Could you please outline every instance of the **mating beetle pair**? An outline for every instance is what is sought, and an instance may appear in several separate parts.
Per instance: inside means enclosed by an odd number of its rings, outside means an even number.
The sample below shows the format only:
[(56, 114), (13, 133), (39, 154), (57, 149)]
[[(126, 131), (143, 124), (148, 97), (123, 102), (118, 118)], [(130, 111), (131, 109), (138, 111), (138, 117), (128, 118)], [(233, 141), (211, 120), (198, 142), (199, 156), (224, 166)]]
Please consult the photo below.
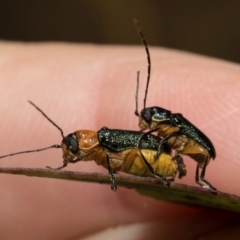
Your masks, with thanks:
[[(53, 145), (46, 148), (29, 151), (25, 151), (2, 156), (0, 158), (25, 153), (41, 151), (51, 148), (62, 148), (64, 161), (62, 166), (56, 169), (61, 169), (67, 166), (68, 163), (75, 163), (82, 160), (86, 161), (94, 159), (98, 165), (102, 165), (108, 169), (111, 180), (111, 186), (114, 191), (117, 188), (113, 173), (119, 171), (123, 171), (134, 175), (143, 176), (152, 176), (162, 179), (165, 185), (169, 187), (169, 177), (174, 178), (177, 172), (180, 178), (186, 175), (186, 170), (185, 165), (180, 154), (187, 155), (197, 162), (196, 175), (196, 182), (203, 187), (203, 182), (213, 191), (217, 191), (205, 178), (205, 173), (207, 165), (212, 157), (213, 160), (216, 156), (214, 147), (210, 140), (196, 127), (180, 114), (174, 114), (167, 110), (159, 107), (154, 107), (146, 108), (146, 101), (150, 79), (151, 67), (150, 55), (147, 44), (140, 28), (136, 20), (134, 20), (135, 25), (145, 46), (148, 62), (148, 74), (144, 100), (143, 109), (139, 114), (138, 109), (138, 98), (139, 74), (138, 72), (136, 99), (136, 109), (135, 113), (139, 118), (139, 127), (143, 130), (149, 129), (149, 131), (144, 133), (135, 131), (113, 130), (103, 128), (98, 132), (86, 130), (80, 130), (65, 137), (62, 130), (40, 109), (36, 105), (31, 102), (30, 103), (48, 119), (53, 125), (59, 129), (63, 138), (61, 145)], [(172, 158), (171, 149), (176, 150), (176, 155)], [(158, 137), (150, 134), (157, 131)], [(203, 169), (199, 176), (199, 168)]]
[[(153, 177), (160, 178), (166, 186), (170, 185), (170, 181), (175, 178), (178, 171), (180, 178), (186, 175), (186, 170), (181, 158), (173, 158), (171, 154), (171, 149), (168, 145), (164, 144), (161, 153), (156, 160), (154, 156), (156, 155), (160, 140), (157, 136), (149, 134), (142, 136), (142, 133), (138, 131), (116, 130), (111, 130), (105, 127), (98, 131), (99, 132), (88, 130), (79, 130), (70, 134), (65, 137), (61, 128), (56, 124), (39, 108), (33, 103), (29, 101), (39, 112), (59, 130), (63, 139), (61, 145), (55, 144), (45, 148), (14, 153), (0, 157), (1, 158), (25, 153), (43, 151), (52, 148), (62, 148), (63, 154), (63, 165), (54, 169), (59, 170), (65, 168), (70, 163), (75, 163), (81, 161), (85, 161), (94, 160), (99, 165), (101, 165), (108, 169), (111, 181), (111, 188), (116, 191), (117, 187), (113, 173), (121, 171), (134, 175), (146, 177)], [(141, 138), (141, 149), (138, 149), (138, 144)]]

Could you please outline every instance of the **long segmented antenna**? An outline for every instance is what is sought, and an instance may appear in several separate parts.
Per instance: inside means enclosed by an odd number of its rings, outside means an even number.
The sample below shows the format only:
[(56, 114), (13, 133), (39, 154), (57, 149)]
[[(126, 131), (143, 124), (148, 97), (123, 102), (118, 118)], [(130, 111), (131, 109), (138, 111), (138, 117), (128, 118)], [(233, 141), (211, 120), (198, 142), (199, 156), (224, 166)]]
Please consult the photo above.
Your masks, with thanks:
[[(61, 148), (61, 145), (54, 144), (54, 145), (47, 147), (39, 149), (23, 151), (10, 154), (6, 155), (0, 156), (0, 158), (4, 158), (9, 156), (13, 156), (15, 155), (27, 153), (38, 152), (46, 150), (52, 148)], [(60, 132), (63, 138), (64, 138), (64, 135), (62, 129), (49, 118), (45, 113), (32, 102), (30, 101), (28, 101), (31, 105), (35, 107), (38, 111), (42, 113), (43, 116), (57, 128)]]
[(63, 138), (64, 138), (64, 134), (62, 129), (48, 117), (43, 111), (32, 102), (28, 100), (29, 103), (35, 107), (38, 111), (42, 113), (43, 116), (57, 128), (60, 132)]
[(34, 152), (38, 152), (43, 151), (47, 149), (54, 148), (61, 148), (61, 145), (55, 145), (57, 144), (50, 146), (45, 148), (33, 150), (30, 150), (18, 152), (6, 155), (0, 156), (0, 158), (3, 158), (16, 155), (21, 154)]
[(151, 61), (150, 54), (146, 40), (139, 25), (137, 20), (135, 19), (133, 19), (135, 26), (138, 32), (145, 47), (146, 52), (147, 56), (148, 66), (148, 73), (146, 87), (145, 91), (145, 95), (143, 104), (144, 106), (144, 110), (146, 107), (146, 103), (148, 91), (149, 84), (150, 80), (151, 70)]
[(136, 106), (135, 115), (138, 116), (139, 116), (138, 107), (138, 98), (139, 84), (139, 79), (140, 71), (137, 71), (137, 80), (136, 93), (135, 98)]

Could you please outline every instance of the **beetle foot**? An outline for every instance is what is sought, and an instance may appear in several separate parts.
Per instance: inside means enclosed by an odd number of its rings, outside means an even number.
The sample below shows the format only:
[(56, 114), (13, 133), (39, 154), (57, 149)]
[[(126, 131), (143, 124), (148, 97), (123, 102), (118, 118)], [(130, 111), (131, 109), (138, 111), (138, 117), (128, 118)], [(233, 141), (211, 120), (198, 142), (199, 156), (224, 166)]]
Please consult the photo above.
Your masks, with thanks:
[(170, 186), (170, 181), (168, 179), (164, 178), (162, 178), (162, 180), (165, 186), (169, 188)]
[(115, 191), (117, 190), (117, 186), (115, 182), (111, 184), (111, 188), (114, 192)]
[(64, 168), (65, 167), (67, 166), (64, 165), (62, 166), (61, 166), (57, 168), (53, 168), (49, 166), (46, 166), (47, 169), (56, 170), (60, 170)]
[(178, 173), (178, 179), (180, 179), (187, 175), (186, 165), (182, 164), (179, 164), (177, 169)]
[(207, 185), (203, 185), (203, 187), (205, 187), (209, 188), (212, 192), (216, 193), (217, 191), (217, 189), (210, 184), (207, 180), (203, 179), (202, 180), (200, 176), (201, 181), (205, 183)]

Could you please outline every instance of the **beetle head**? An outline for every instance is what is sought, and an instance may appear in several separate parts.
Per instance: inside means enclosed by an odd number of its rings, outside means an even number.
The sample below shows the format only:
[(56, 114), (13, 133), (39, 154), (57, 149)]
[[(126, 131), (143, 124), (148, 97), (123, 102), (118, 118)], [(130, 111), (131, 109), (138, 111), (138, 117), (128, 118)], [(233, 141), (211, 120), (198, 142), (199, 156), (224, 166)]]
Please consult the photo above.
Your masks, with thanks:
[(171, 113), (170, 111), (163, 108), (157, 107), (149, 107), (151, 108), (146, 108), (141, 111), (139, 118), (139, 126), (141, 129), (145, 129), (148, 128), (152, 129), (155, 122), (161, 122), (167, 120), (171, 117)]
[(63, 151), (63, 159), (65, 160), (69, 160), (75, 158), (79, 150), (79, 148), (78, 139), (76, 135), (72, 133), (63, 138), (61, 146)]

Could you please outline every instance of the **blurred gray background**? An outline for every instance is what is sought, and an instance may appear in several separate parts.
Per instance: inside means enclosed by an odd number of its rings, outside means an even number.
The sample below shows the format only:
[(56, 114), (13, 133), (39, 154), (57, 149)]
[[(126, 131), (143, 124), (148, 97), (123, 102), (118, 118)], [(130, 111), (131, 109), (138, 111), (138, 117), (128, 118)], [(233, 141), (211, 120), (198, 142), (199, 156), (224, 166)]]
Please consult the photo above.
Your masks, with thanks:
[(36, 1), (28, 0), (24, 0), (16, 1), (0, 1), (0, 39), (18, 41), (60, 41), (89, 43), (112, 44), (142, 44), (133, 25), (132, 18), (137, 18), (146, 37), (149, 45), (155, 45), (184, 50), (237, 62), (240, 62), (240, 1), (234, 0), (229, 1), (209, 0), (194, 1), (190, 0), (175, 0), (171, 1), (155, 0), (54, 0), (40, 0)]

